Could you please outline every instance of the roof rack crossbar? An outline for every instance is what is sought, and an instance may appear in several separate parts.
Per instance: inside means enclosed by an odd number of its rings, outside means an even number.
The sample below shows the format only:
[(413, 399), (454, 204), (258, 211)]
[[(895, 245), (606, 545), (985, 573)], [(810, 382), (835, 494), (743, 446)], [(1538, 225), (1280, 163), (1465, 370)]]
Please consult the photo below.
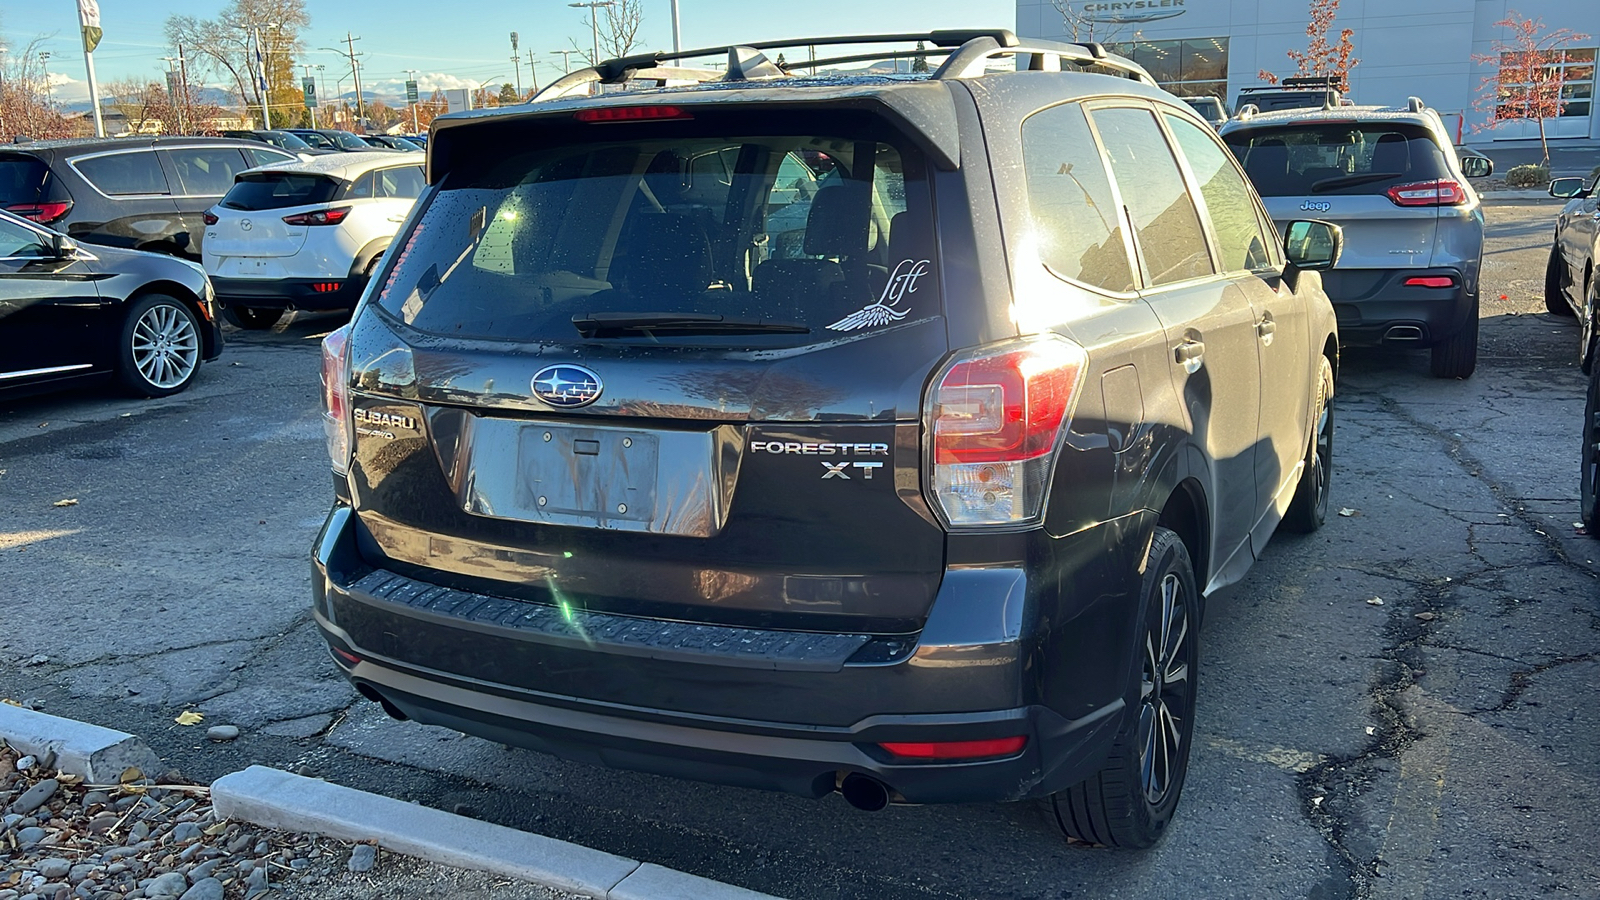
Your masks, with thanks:
[(749, 42), (737, 45), (725, 45), (672, 52), (660, 51), (605, 60), (595, 66), (608, 84), (634, 69), (652, 67), (668, 60), (724, 55), (736, 46), (759, 50), (812, 46), (833, 46), (851, 44), (895, 43), (920, 41), (941, 48), (958, 47), (980, 38), (991, 38), (1004, 47), (1019, 44), (1017, 36), (1008, 29), (986, 30), (937, 30), (926, 32), (883, 34), (844, 35)]
[(1054, 57), (1062, 62), (1084, 67), (1098, 66), (1111, 69), (1130, 79), (1151, 85), (1157, 84), (1145, 69), (1130, 60), (1110, 53), (1099, 43), (1074, 43), (1040, 42), (1028, 45), (1000, 46), (982, 41), (971, 41), (954, 52), (934, 74), (935, 79), (972, 77), (982, 73), (992, 59), (1001, 56), (1031, 55), (1030, 69), (1049, 69), (1041, 64), (1040, 57)]

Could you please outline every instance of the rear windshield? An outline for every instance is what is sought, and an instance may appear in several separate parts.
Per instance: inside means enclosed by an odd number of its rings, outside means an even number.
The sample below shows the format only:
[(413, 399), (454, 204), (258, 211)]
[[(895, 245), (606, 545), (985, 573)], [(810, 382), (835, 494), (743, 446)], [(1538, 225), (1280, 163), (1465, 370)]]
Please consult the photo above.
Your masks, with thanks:
[(349, 151), (362, 151), (371, 149), (371, 146), (360, 137), (350, 132), (336, 131), (323, 133), (339, 148)]
[(42, 199), (42, 190), (48, 169), (44, 162), (35, 157), (24, 155), (20, 156), (0, 156), (0, 206), (33, 203)]
[(711, 122), (569, 126), (547, 146), (506, 157), (503, 141), (485, 141), (483, 167), (456, 162), (403, 251), (377, 302), (412, 327), (432, 333), (519, 341), (644, 340), (727, 346), (730, 341), (762, 346), (824, 340), (937, 314), (930, 207), (920, 156), (894, 138), (843, 129), (835, 115), (830, 130), (809, 134), (706, 134)]
[(269, 210), (330, 202), (340, 187), (340, 181), (322, 175), (272, 172), (242, 173), (220, 203), (225, 208), (246, 211)]
[(1223, 136), (1262, 196), (1381, 194), (1393, 185), (1451, 177), (1442, 153), (1424, 128), (1400, 124), (1369, 123), (1309, 124), (1235, 131)]
[(295, 134), (284, 131), (268, 131), (260, 134), (266, 143), (286, 150), (297, 151), (311, 149), (310, 145)]

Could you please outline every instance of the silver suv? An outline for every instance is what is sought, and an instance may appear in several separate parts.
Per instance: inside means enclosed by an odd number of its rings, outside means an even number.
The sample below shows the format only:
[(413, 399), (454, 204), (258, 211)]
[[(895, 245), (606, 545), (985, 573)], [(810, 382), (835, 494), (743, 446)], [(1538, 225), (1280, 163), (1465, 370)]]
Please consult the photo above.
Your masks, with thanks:
[(1323, 285), (1334, 305), (1342, 344), (1431, 347), (1431, 373), (1437, 377), (1466, 378), (1474, 372), (1477, 356), (1479, 276), (1485, 219), (1476, 193), (1465, 179), (1489, 175), (1493, 165), (1484, 157), (1459, 158), (1437, 113), (1413, 97), (1405, 107), (1342, 106), (1260, 113), (1248, 104), (1219, 131), (1245, 169), (1281, 230), (1292, 220), (1314, 218), (1341, 225), (1344, 236), (1343, 254), (1334, 269), (1323, 274)]

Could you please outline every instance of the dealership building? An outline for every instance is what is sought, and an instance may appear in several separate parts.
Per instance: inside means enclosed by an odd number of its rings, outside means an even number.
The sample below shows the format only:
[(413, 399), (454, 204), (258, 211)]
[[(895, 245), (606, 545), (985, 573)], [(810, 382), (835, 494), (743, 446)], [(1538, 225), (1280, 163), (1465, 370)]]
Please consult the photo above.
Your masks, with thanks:
[[(1416, 95), (1438, 111), (1466, 144), (1537, 138), (1537, 123), (1511, 120), (1491, 129), (1492, 110), (1475, 108), (1485, 79), (1495, 77), (1496, 64), (1475, 62), (1474, 56), (1494, 56), (1497, 40), (1510, 39), (1510, 30), (1494, 25), (1512, 13), (1541, 20), (1548, 31), (1564, 28), (1589, 35), (1567, 44), (1560, 61), (1564, 78), (1562, 115), (1545, 121), (1547, 135), (1560, 143), (1591, 145), (1600, 139), (1600, 106), (1591, 101), (1596, 87), (1596, 46), (1600, 44), (1600, 0), (1342, 0), (1329, 35), (1331, 44), (1343, 28), (1351, 29), (1357, 65), (1349, 72), (1350, 98), (1359, 104), (1397, 105)], [(1257, 74), (1264, 69), (1282, 77), (1297, 74), (1285, 51), (1307, 49), (1308, 0), (1017, 0), (1017, 32), (1025, 37), (1053, 40), (1100, 41), (1144, 66), (1164, 87), (1180, 95), (1212, 94), (1231, 107), (1241, 88), (1262, 83)]]

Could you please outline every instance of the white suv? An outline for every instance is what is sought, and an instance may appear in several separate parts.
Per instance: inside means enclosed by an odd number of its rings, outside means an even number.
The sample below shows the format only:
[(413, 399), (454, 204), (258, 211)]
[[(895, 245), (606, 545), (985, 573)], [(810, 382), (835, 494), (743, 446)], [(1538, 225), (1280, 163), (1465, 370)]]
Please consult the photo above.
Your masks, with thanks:
[(205, 215), (206, 230), (202, 250), (203, 262), (227, 317), (242, 328), (268, 328), (288, 309), (324, 310), (353, 308), (373, 270), (424, 188), (423, 153), (374, 152), (331, 155), (302, 162), (266, 166), (240, 173), (226, 196)]

